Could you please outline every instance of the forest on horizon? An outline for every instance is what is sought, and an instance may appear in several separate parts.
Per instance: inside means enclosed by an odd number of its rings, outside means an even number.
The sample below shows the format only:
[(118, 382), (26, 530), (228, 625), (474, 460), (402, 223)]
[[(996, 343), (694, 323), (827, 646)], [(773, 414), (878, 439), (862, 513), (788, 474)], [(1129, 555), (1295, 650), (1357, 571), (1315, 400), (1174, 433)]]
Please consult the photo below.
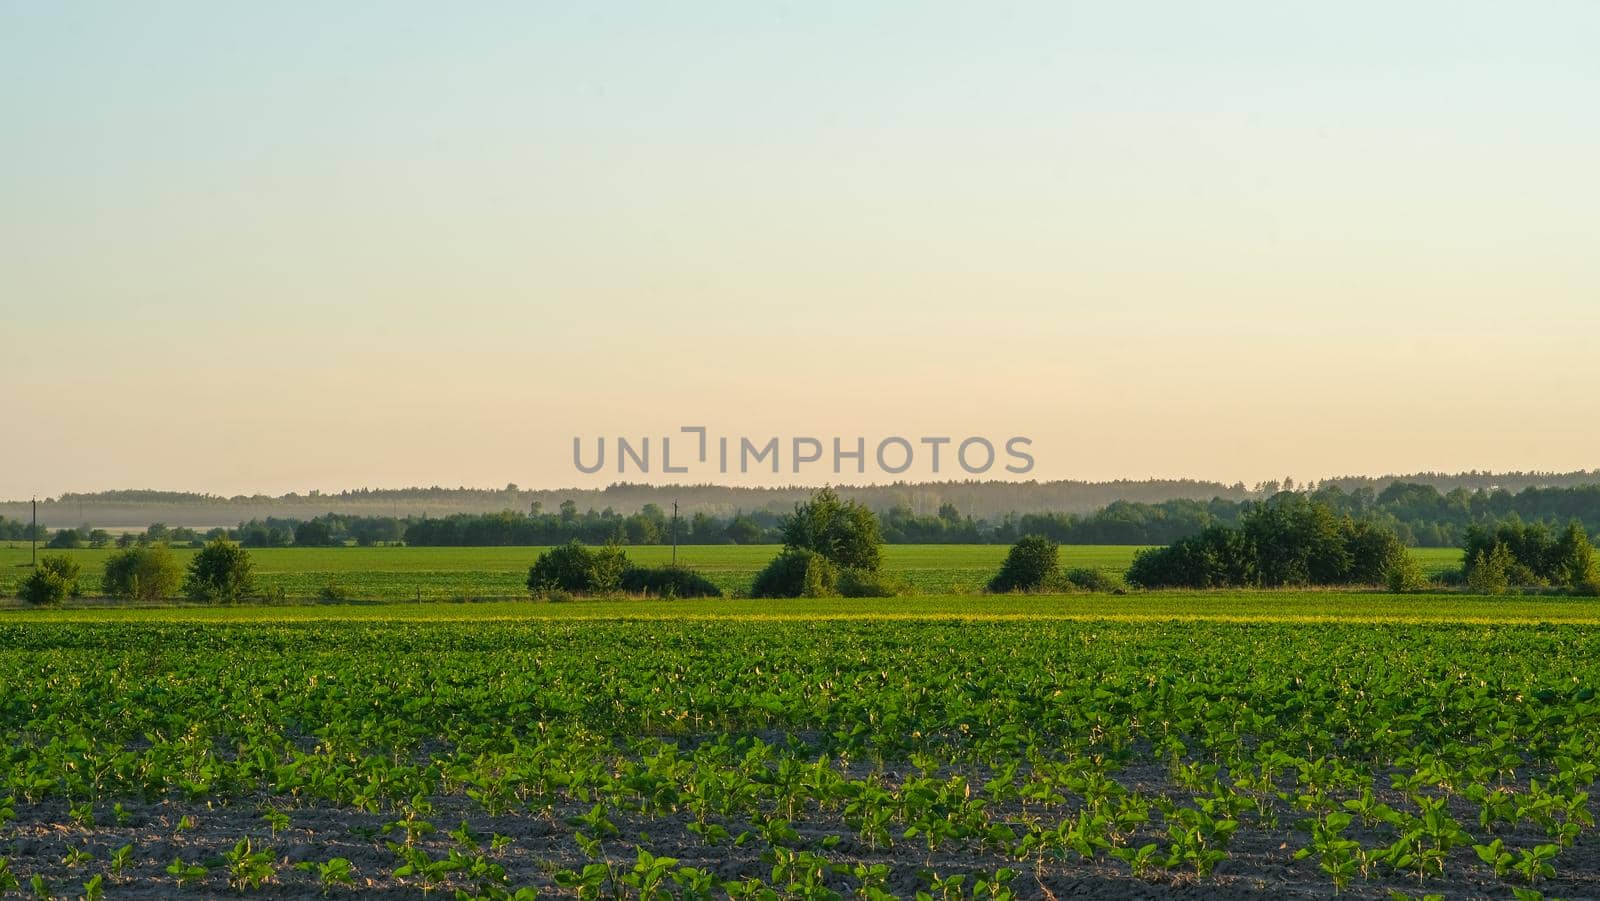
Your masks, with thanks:
[[(616, 483), (602, 488), (525, 489), (513, 484), (497, 489), (435, 486), (397, 489), (360, 488), (331, 493), (223, 496), (204, 493), (137, 489), (65, 494), (39, 500), (39, 521), (52, 527), (88, 525), (112, 528), (144, 527), (154, 522), (193, 527), (234, 526), (245, 521), (272, 518), (310, 519), (322, 515), (424, 517), (556, 509), (569, 500), (579, 508), (633, 514), (652, 504), (669, 510), (676, 500), (681, 516), (786, 513), (816, 486), (751, 487), (703, 484), (663, 485)], [(1176, 500), (1237, 502), (1263, 499), (1285, 489), (1313, 490), (1335, 487), (1350, 495), (1367, 488), (1376, 493), (1397, 482), (1427, 485), (1446, 493), (1454, 490), (1519, 492), (1527, 488), (1561, 488), (1600, 484), (1600, 469), (1565, 472), (1503, 472), (1423, 473), (1377, 476), (1344, 476), (1297, 484), (1286, 478), (1249, 485), (1192, 479), (904, 482), (865, 486), (838, 485), (839, 493), (880, 512), (901, 508), (918, 515), (933, 515), (950, 506), (964, 517), (995, 520), (1008, 514), (1089, 514), (1120, 501), (1153, 504)], [(24, 522), (32, 515), (28, 499), (0, 502), (0, 517)]]

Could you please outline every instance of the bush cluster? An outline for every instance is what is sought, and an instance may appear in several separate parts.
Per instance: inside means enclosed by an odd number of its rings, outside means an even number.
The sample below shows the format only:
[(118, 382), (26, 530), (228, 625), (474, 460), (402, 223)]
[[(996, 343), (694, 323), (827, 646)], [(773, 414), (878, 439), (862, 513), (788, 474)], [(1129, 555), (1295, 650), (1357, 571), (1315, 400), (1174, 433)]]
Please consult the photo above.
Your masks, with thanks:
[(1554, 586), (1585, 594), (1600, 594), (1600, 570), (1590, 538), (1582, 525), (1574, 520), (1558, 537), (1544, 524), (1526, 524), (1514, 518), (1491, 527), (1473, 526), (1467, 530), (1463, 547), (1465, 582), (1475, 591), (1492, 594), (1503, 593), (1514, 586), (1539, 587)]
[(621, 591), (664, 598), (692, 598), (721, 596), (721, 589), (698, 572), (685, 566), (669, 565), (654, 567), (636, 565), (625, 568), (620, 579)]
[(553, 548), (539, 556), (529, 572), (526, 586), (535, 593), (558, 591), (576, 594), (604, 594), (619, 590), (622, 575), (627, 566), (626, 554), (619, 548), (610, 545), (592, 549), (575, 539), (566, 544)]
[(124, 600), (155, 601), (172, 597), (179, 587), (182, 571), (168, 547), (158, 544), (130, 547), (112, 554), (106, 561), (102, 579), (102, 589), (106, 595)]
[(1056, 541), (1041, 535), (1032, 535), (1024, 537), (1014, 544), (1003, 561), (999, 573), (988, 583), (988, 591), (995, 592), (1027, 591), (1044, 589), (1055, 582), (1059, 567), (1059, 547)]
[(882, 539), (878, 518), (870, 509), (852, 500), (842, 500), (831, 488), (824, 488), (814, 493), (808, 502), (797, 504), (793, 514), (784, 518), (780, 526), (785, 548), (757, 576), (749, 593), (756, 598), (820, 597), (838, 595), (853, 597), (886, 597), (905, 593), (901, 585), (881, 575)]
[(191, 559), (182, 588), (183, 593), (192, 600), (214, 603), (237, 603), (249, 597), (253, 591), (253, 568), (247, 550), (222, 538), (216, 538), (206, 545)]
[(1417, 575), (1407, 569), (1408, 552), (1392, 530), (1377, 522), (1340, 515), (1328, 505), (1299, 495), (1283, 494), (1253, 507), (1237, 527), (1215, 526), (1163, 548), (1150, 548), (1137, 555), (1127, 577), (1129, 581), (1147, 588), (1172, 587), (1195, 588), (1378, 585), (1390, 582), (1392, 572), (1403, 583)]
[(81, 593), (79, 582), (80, 567), (76, 562), (63, 555), (48, 555), (39, 559), (37, 567), (20, 583), (18, 596), (25, 602), (37, 606), (61, 604), (67, 597), (78, 597)]
[(758, 598), (789, 598), (806, 597), (810, 598), (830, 596), (837, 594), (839, 573), (833, 563), (821, 553), (805, 548), (786, 548), (756, 575), (750, 594)]
[(591, 548), (575, 539), (541, 554), (529, 571), (527, 586), (534, 594), (553, 598), (574, 595), (591, 595), (624, 592), (662, 597), (690, 598), (719, 596), (722, 592), (714, 583), (688, 567), (670, 565), (655, 567), (631, 565), (622, 549), (613, 545)]

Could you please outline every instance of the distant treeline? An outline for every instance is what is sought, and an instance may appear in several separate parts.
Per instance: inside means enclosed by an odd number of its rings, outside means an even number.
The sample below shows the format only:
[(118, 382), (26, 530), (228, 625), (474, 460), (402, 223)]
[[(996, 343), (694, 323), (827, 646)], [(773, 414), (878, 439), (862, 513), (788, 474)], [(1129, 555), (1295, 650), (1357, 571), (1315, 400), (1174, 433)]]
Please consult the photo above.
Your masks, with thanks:
[[(1530, 487), (1516, 493), (1505, 490), (1469, 490), (1460, 486), (1444, 493), (1429, 484), (1394, 482), (1379, 491), (1366, 484), (1349, 491), (1333, 483), (1299, 494), (1343, 514), (1387, 526), (1407, 545), (1425, 547), (1461, 547), (1470, 526), (1491, 524), (1510, 519), (1559, 527), (1576, 518), (1591, 534), (1600, 530), (1600, 484), (1555, 488)], [(1016, 517), (1015, 534), (1042, 534), (1064, 544), (1169, 544), (1215, 525), (1239, 526), (1256, 502), (1216, 499), (1206, 502), (1176, 500), (1155, 504), (1115, 503), (1091, 515), (1033, 514)], [(997, 534), (1010, 532), (1010, 519), (1000, 524)]]
[[(439, 518), (416, 518), (324, 516), (304, 523), (288, 519), (246, 522), (231, 535), (252, 546), (400, 542), (415, 546), (487, 546), (556, 545), (575, 539), (591, 544), (661, 544), (671, 542), (674, 527), (679, 544), (764, 544), (778, 542), (781, 514), (765, 511), (721, 517), (699, 512), (673, 523), (668, 512), (651, 503), (638, 513), (625, 515), (610, 509), (580, 512), (570, 499), (553, 512), (536, 507), (530, 513), (460, 514)], [(1257, 503), (1216, 498), (1209, 501), (1173, 500), (1157, 503), (1115, 502), (1091, 514), (1008, 514), (994, 521), (962, 515), (954, 504), (944, 504), (935, 514), (923, 515), (901, 505), (880, 513), (883, 539), (894, 544), (1012, 543), (1024, 535), (1043, 535), (1063, 544), (1166, 545), (1215, 525), (1238, 526)], [(1446, 494), (1427, 484), (1394, 483), (1378, 492), (1364, 485), (1351, 492), (1332, 485), (1299, 494), (1341, 513), (1389, 527), (1405, 544), (1427, 547), (1460, 547), (1470, 527), (1513, 519), (1559, 527), (1576, 518), (1591, 532), (1600, 531), (1600, 485), (1565, 488), (1529, 488), (1519, 492), (1454, 489)]]
[[(11, 540), (26, 541), (33, 537), (34, 532), (31, 522), (10, 520), (0, 515), (0, 540)], [(45, 536), (46, 530), (43, 526), (39, 526), (39, 535), (41, 539)]]
[[(575, 539), (590, 544), (662, 545), (676, 539), (681, 544), (765, 544), (778, 542), (782, 511), (762, 510), (719, 515), (698, 510), (675, 521), (663, 506), (648, 502), (636, 513), (623, 513), (612, 507), (580, 511), (577, 500), (565, 499), (552, 511), (535, 501), (527, 512), (461, 513), (444, 516), (364, 516), (330, 513), (305, 517), (266, 517), (207, 531), (154, 524), (142, 539), (184, 544), (222, 535), (252, 547), (406, 544), (416, 546), (529, 546), (562, 544)], [(1178, 499), (1155, 502), (1116, 501), (1091, 513), (1010, 513), (991, 519), (965, 514), (955, 503), (944, 503), (931, 513), (917, 513), (910, 505), (898, 504), (879, 511), (884, 541), (897, 544), (1012, 543), (1024, 535), (1041, 535), (1063, 544), (1167, 545), (1213, 526), (1238, 526), (1258, 501), (1218, 497), (1207, 500)], [(1511, 520), (1560, 528), (1576, 518), (1591, 533), (1600, 532), (1600, 484), (1554, 488), (1531, 487), (1518, 491), (1455, 488), (1445, 493), (1429, 484), (1394, 482), (1379, 490), (1366, 484), (1349, 491), (1334, 483), (1295, 492), (1340, 513), (1382, 524), (1409, 546), (1460, 547), (1470, 528)], [(62, 547), (107, 543), (113, 538), (102, 530), (83, 528), (50, 532), (50, 540)], [(27, 524), (0, 517), (0, 539), (27, 540)]]
[[(644, 510), (646, 503), (669, 509), (675, 499), (685, 517), (701, 512), (727, 520), (738, 513), (782, 515), (810, 496), (811, 486), (745, 487), (710, 485), (656, 485), (617, 483), (600, 489), (527, 490), (513, 484), (497, 489), (448, 488), (360, 489), (331, 493), (223, 496), (183, 492), (136, 490), (68, 494), (41, 500), (38, 513), (43, 524), (89, 523), (100, 528), (131, 528), (158, 521), (202, 529), (253, 520), (305, 520), (331, 513), (354, 517), (388, 517), (400, 520), (531, 510), (535, 503), (552, 510), (568, 499), (584, 510), (609, 508), (627, 515)], [(1521, 491), (1528, 487), (1565, 488), (1600, 483), (1600, 471), (1473, 473), (1428, 473), (1400, 476), (1332, 478), (1312, 485), (1295, 485), (1287, 479), (1246, 484), (1186, 479), (1088, 481), (968, 481), (902, 482), (872, 486), (838, 486), (839, 496), (859, 502), (880, 513), (904, 507), (918, 515), (939, 518), (938, 510), (949, 504), (965, 517), (990, 521), (997, 529), (1008, 514), (1089, 514), (1120, 501), (1155, 506), (1175, 499), (1208, 503), (1215, 497), (1234, 502), (1261, 501), (1285, 489), (1303, 491), (1335, 486), (1352, 495), (1364, 488), (1380, 493), (1396, 482), (1431, 486), (1440, 492)], [(29, 516), (28, 502), (0, 502), (0, 516), (24, 522)]]
[[(511, 484), (502, 489), (457, 488), (365, 489), (328, 493), (222, 496), (166, 491), (119, 491), (69, 494), (39, 501), (41, 523), (92, 523), (98, 527), (141, 527), (153, 521), (205, 528), (252, 520), (283, 519), (306, 520), (329, 513), (359, 517), (440, 518), (462, 513), (493, 514), (506, 510), (527, 511), (536, 504), (552, 510), (570, 499), (582, 510), (610, 508), (630, 515), (650, 504), (669, 509), (676, 500), (684, 517), (700, 512), (726, 519), (740, 512), (782, 515), (809, 497), (816, 486), (751, 487), (718, 485), (658, 485), (618, 483), (603, 488), (530, 490)], [(1015, 482), (989, 481), (902, 482), (872, 486), (838, 486), (839, 494), (881, 511), (901, 506), (930, 515), (949, 502), (968, 516), (996, 518), (1007, 512), (1063, 511), (1089, 513), (1117, 500), (1156, 502), (1174, 498), (1251, 497), (1251, 490), (1241, 483), (1227, 485), (1216, 481), (1154, 480)], [(0, 516), (27, 518), (27, 502), (0, 502)]]

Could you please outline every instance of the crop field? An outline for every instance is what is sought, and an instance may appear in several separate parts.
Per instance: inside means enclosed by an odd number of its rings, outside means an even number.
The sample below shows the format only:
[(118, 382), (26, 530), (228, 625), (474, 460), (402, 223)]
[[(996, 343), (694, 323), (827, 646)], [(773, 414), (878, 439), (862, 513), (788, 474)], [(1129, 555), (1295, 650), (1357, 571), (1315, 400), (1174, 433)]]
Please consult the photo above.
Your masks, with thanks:
[[(401, 601), (510, 598), (524, 597), (527, 569), (545, 548), (508, 548), (353, 547), (254, 549), (250, 552), (261, 588), (281, 588), (288, 599), (312, 599), (331, 583), (355, 599)], [(888, 545), (884, 549), (887, 572), (926, 594), (978, 593), (999, 567), (1008, 547), (1001, 545)], [(727, 593), (746, 590), (757, 571), (779, 552), (778, 546), (680, 546), (678, 560), (701, 571)], [(1138, 547), (1063, 545), (1060, 552), (1062, 565), (1125, 572)], [(29, 552), (27, 544), (0, 546), (0, 597), (14, 597), (18, 581), (26, 575)], [(109, 549), (88, 549), (49, 553), (65, 553), (81, 563), (86, 593), (94, 594)], [(1459, 549), (1413, 549), (1426, 571), (1434, 575), (1460, 563)], [(659, 546), (627, 547), (629, 558), (646, 565), (668, 562), (672, 549)], [(183, 563), (195, 551), (175, 548), (174, 552)]]
[(1406, 895), (1597, 897), (1600, 878), (1591, 790), (1600, 749), (1600, 605), (1593, 601), (1311, 592), (1216, 592), (1063, 597), (936, 597), (878, 600), (427, 604), (340, 607), (14, 610), (0, 615), (0, 821), (0, 884), (58, 896), (160, 897), (384, 892), (400, 896), (509, 897), (1138, 897), (1176, 888), (1191, 896)]

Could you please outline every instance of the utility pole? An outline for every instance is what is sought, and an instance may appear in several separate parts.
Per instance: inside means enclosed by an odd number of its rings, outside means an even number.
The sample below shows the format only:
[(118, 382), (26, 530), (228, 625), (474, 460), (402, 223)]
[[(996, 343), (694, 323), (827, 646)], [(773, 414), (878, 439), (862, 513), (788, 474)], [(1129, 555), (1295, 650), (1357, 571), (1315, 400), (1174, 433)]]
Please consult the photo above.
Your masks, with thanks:
[(671, 527), (672, 543), (672, 565), (676, 566), (677, 533), (678, 509), (678, 503), (675, 499), (673, 502), (673, 515)]
[(32, 499), (32, 524), (30, 530), (30, 549), (31, 553), (30, 564), (35, 570), (37, 567), (37, 544), (38, 536), (37, 513), (37, 499), (36, 496)]

